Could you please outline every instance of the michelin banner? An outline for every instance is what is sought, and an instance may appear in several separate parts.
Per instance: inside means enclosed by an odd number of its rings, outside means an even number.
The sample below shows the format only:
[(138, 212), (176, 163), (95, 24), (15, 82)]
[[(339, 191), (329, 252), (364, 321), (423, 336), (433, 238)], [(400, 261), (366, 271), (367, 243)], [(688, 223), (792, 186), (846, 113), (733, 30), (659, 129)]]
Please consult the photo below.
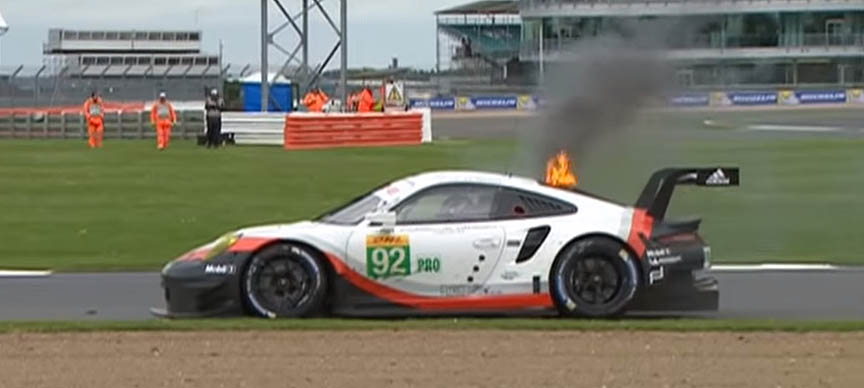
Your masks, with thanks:
[(708, 93), (688, 93), (668, 98), (667, 104), (674, 107), (687, 107), (708, 106), (710, 102), (710, 97)]
[(711, 94), (711, 106), (718, 106), (743, 105), (773, 105), (778, 103), (778, 92), (717, 92)]
[(802, 91), (796, 91), (784, 90), (779, 92), (779, 103), (785, 105), (810, 104), (821, 104), (842, 103), (846, 103), (847, 99), (847, 92), (843, 90)]
[(433, 110), (454, 110), (456, 105), (456, 99), (451, 97), (445, 98), (416, 99), (411, 99), (409, 100), (411, 108), (430, 108)]

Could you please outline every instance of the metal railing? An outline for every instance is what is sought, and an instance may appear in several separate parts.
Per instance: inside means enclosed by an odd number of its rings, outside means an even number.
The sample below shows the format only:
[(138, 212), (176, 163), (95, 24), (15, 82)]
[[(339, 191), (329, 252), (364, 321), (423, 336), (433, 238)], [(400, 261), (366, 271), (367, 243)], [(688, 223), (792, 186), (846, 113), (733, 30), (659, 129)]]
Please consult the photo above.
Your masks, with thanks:
[(257, 67), (250, 65), (225, 65), (220, 78), (219, 70), (205, 66), (173, 65), (142, 67), (148, 71), (140, 74), (129, 71), (131, 66), (107, 64), (83, 67), (64, 66), (60, 67), (48, 65), (31, 66), (17, 65), (0, 67), (0, 108), (18, 108), (75, 105), (82, 104), (91, 91), (97, 90), (105, 100), (131, 102), (152, 102), (160, 91), (165, 91), (171, 100), (203, 100), (207, 89), (220, 87), (219, 80), (241, 79), (257, 71)]
[[(7, 138), (23, 138), (27, 139), (38, 138), (74, 139), (83, 139), (87, 137), (87, 129), (84, 117), (79, 113), (16, 113), (7, 115), (0, 115), (0, 139)], [(143, 139), (155, 137), (155, 131), (150, 122), (149, 111), (141, 112), (106, 112), (103, 123), (104, 127), (104, 138), (109, 139)], [(172, 131), (172, 137), (176, 139), (193, 139), (204, 132), (204, 110), (177, 111), (178, 121)]]
[[(825, 33), (790, 35), (781, 34), (771, 35), (732, 35), (723, 37), (719, 34), (698, 34), (677, 36), (669, 39), (663, 44), (658, 44), (659, 48), (666, 50), (714, 49), (718, 50), (733, 49), (754, 49), (805, 50), (816, 48), (854, 48), (864, 50), (864, 34), (853, 34), (833, 35)], [(544, 40), (543, 44), (544, 52), (552, 53), (568, 49), (583, 39), (577, 38), (551, 37)], [(520, 49), (522, 56), (537, 57), (540, 46), (538, 41), (523, 42)]]

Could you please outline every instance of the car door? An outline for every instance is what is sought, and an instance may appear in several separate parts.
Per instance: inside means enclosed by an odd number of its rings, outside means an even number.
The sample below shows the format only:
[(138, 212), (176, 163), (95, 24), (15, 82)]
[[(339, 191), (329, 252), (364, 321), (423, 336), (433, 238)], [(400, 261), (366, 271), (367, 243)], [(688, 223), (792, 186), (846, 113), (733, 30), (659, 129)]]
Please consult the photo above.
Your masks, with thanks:
[(389, 229), (362, 223), (348, 241), (349, 260), (357, 264), (367, 278), (410, 294), (429, 296), (464, 296), (483, 292), (483, 285), (497, 263), (504, 246), (504, 230), (490, 219), (497, 188), (493, 186), (468, 184), (434, 186), (423, 190), (407, 198), (392, 209), (397, 215), (396, 226)]
[(536, 257), (544, 253), (553, 255), (559, 247), (550, 245), (546, 241), (553, 229), (561, 227), (561, 219), (555, 217), (570, 215), (577, 212), (576, 206), (550, 197), (514, 188), (503, 187), (499, 190), (493, 209), (492, 216), (504, 231), (505, 247), (500, 257), (495, 277), (487, 281), (486, 286), (493, 292), (517, 294), (542, 292), (547, 286), (549, 260)]

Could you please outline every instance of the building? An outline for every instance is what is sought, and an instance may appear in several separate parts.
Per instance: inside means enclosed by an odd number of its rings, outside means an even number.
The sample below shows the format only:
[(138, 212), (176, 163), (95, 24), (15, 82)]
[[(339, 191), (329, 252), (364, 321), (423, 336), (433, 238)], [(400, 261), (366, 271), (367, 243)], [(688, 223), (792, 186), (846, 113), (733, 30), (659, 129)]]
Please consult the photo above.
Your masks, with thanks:
[(679, 81), (684, 86), (696, 88), (703, 87), (796, 86), (840, 85), (864, 82), (864, 0), (792, 0), (784, 1), (762, 0), (699, 0), (695, 1), (619, 0), (596, 2), (569, 0), (521, 0), (520, 8), (523, 26), (521, 59), (538, 62), (542, 46), (544, 58), (554, 62), (557, 52), (573, 41), (603, 34), (616, 33), (634, 25), (638, 34), (640, 25), (667, 26), (662, 43), (676, 67)]
[[(599, 0), (521, 0), (517, 1), (478, 1), (436, 13), (439, 35), (457, 42), (464, 37), (473, 40), (472, 54), (499, 58), (513, 47), (515, 39), (508, 39), (514, 29), (520, 33), (518, 57), (522, 68), (537, 73), (541, 59), (549, 67), (560, 61), (565, 50), (579, 40), (609, 34), (629, 36), (661, 32), (657, 38), (658, 46), (664, 48), (677, 73), (681, 86), (697, 89), (774, 87), (813, 87), (864, 84), (864, 0)], [(451, 69), (458, 68), (464, 52), (458, 48), (450, 51)], [(510, 16), (514, 27), (500, 26), (501, 12)]]
[(436, 29), (437, 33), (436, 52), (436, 69), (448, 68), (454, 70), (503, 69), (509, 61), (518, 60), (520, 48), (521, 26), (518, 3), (510, 0), (482, 0), (436, 12)]
[(94, 77), (100, 78), (177, 77), (188, 77), (193, 76), (209, 78), (218, 77), (220, 72), (220, 60), (218, 56), (202, 53), (202, 35), (200, 31), (118, 31), (50, 29), (47, 42), (42, 47), (47, 63), (54, 72), (83, 78)]

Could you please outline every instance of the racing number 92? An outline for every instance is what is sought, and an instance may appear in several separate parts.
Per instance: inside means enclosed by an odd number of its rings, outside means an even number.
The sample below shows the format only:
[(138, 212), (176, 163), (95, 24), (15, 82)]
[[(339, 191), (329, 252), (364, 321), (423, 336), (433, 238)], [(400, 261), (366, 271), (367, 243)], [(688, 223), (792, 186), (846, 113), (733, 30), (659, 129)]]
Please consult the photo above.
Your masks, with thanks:
[(410, 257), (410, 247), (407, 235), (377, 235), (375, 236), (367, 236), (366, 241), (366, 258), (367, 276), (371, 278), (386, 278), (396, 276), (406, 276), (411, 274)]

